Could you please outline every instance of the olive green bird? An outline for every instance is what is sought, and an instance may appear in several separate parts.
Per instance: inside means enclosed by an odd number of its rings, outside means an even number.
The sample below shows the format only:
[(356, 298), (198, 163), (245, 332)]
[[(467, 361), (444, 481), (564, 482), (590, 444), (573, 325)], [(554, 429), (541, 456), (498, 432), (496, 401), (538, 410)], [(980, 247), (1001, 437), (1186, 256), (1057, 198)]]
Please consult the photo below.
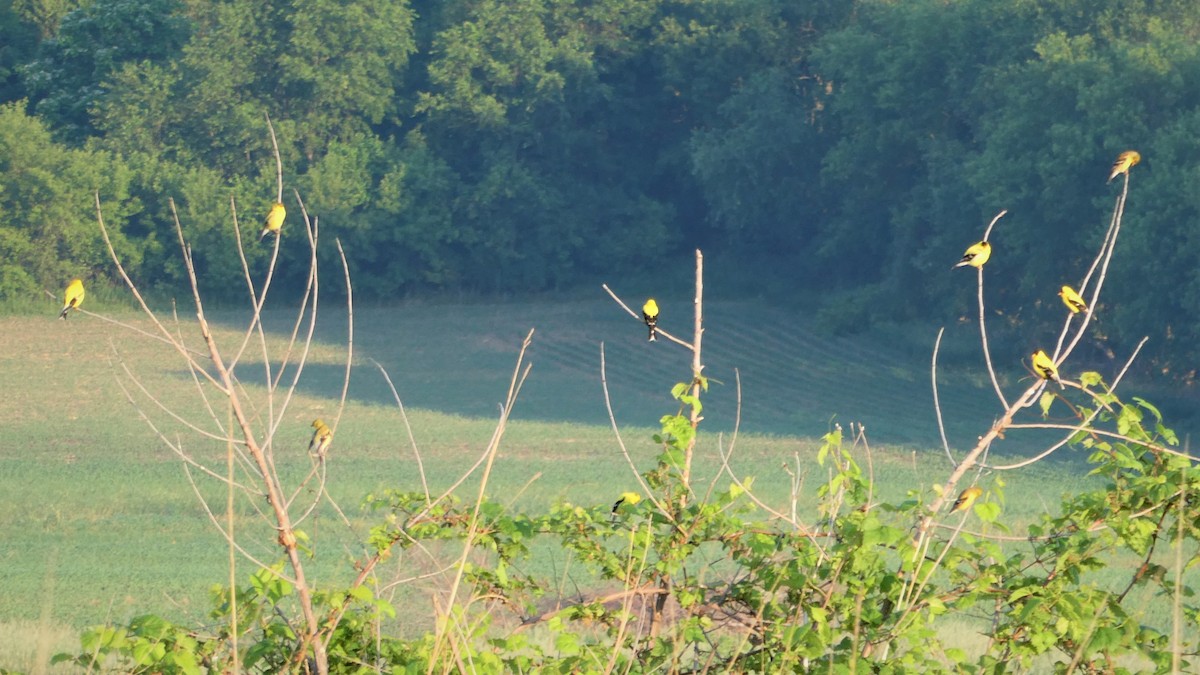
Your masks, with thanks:
[(314, 431), (308, 450), (310, 454), (315, 454), (320, 457), (324, 457), (332, 442), (333, 434), (330, 428), (326, 425), (322, 419), (318, 418), (311, 423)]
[(643, 307), (643, 319), (649, 329), (649, 342), (656, 341), (657, 325), (659, 310), (657, 303), (652, 297), (646, 301)]
[(961, 492), (951, 509), (951, 513), (959, 512), (969, 509), (978, 497), (982, 495), (983, 491), (980, 487), (970, 487)]
[(71, 281), (66, 289), (64, 297), (64, 305), (60, 313), (59, 318), (65, 320), (70, 310), (79, 308), (85, 297), (85, 290), (81, 279), (75, 279)]
[(969, 265), (976, 268), (981, 268), (990, 258), (992, 250), (991, 244), (987, 241), (981, 241), (967, 248), (959, 262), (954, 265), (952, 269)]
[(263, 228), (260, 234), (260, 242), (270, 233), (279, 234), (286, 216), (286, 208), (281, 202), (274, 202), (264, 221)]

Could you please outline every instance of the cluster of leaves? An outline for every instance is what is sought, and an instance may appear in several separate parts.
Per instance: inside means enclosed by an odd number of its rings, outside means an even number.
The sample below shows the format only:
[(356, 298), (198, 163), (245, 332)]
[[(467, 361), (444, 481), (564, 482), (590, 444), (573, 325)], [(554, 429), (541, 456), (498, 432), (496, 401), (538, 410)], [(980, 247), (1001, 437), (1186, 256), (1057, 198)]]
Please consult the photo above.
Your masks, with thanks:
[[(331, 621), (330, 672), (347, 673), (380, 667), (417, 672), (470, 663), (476, 672), (572, 672), (606, 670), (645, 672), (1006, 672), (1071, 666), (1083, 672), (1125, 672), (1187, 668), (1200, 615), (1191, 590), (1176, 574), (1198, 561), (1196, 556), (1167, 567), (1153, 554), (1165, 541), (1181, 547), (1200, 538), (1200, 481), (1187, 458), (1169, 449), (1178, 442), (1155, 408), (1145, 401), (1121, 402), (1093, 372), (1081, 377), (1099, 409), (1077, 409), (1082, 418), (1097, 417), (1073, 441), (1092, 452), (1093, 473), (1109, 478), (1105, 488), (1065, 498), (1061, 515), (1044, 515), (1017, 547), (963, 528), (972, 517), (1003, 532), (999, 503), (989, 500), (946, 522), (927, 548), (914, 540), (912, 524), (925, 510), (918, 493), (901, 504), (875, 503), (871, 479), (860, 467), (861, 447), (845, 443), (840, 428), (828, 434), (816, 460), (832, 472), (820, 490), (814, 524), (769, 517), (751, 503), (753, 480), (732, 478), (727, 488), (699, 497), (684, 480), (686, 455), (695, 433), (691, 412), (701, 406), (688, 383), (675, 387), (681, 413), (663, 417), (656, 465), (644, 474), (651, 498), (617, 507), (558, 504), (540, 516), (510, 512), (498, 503), (467, 504), (451, 499), (431, 505), (424, 494), (387, 491), (366, 497), (367, 509), (384, 515), (368, 539), (369, 556), (384, 557), (432, 540), (472, 541), (472, 555), (461, 560), (470, 598), (448, 612), (456, 642), (453, 656), (437, 649), (438, 631), (412, 637), (393, 636), (386, 626), (397, 610), (367, 585), (320, 593), (316, 601)], [(83, 666), (117, 664), (131, 672), (189, 673), (219, 669), (230, 661), (229, 589), (216, 588), (212, 629), (180, 628), (152, 615), (84, 634), (81, 654), (58, 657)], [(260, 570), (238, 595), (241, 662), (249, 671), (270, 672), (307, 667), (289, 620), (291, 586), (273, 570)], [(538, 602), (555, 584), (522, 572), (536, 540), (549, 541), (593, 572), (595, 593), (541, 612)], [(1143, 625), (1144, 608), (1129, 595), (1138, 586), (1176, 601), (1182, 644), (1172, 644), (1169, 627)], [(938, 620), (951, 616), (988, 622), (987, 642), (970, 653), (938, 629)], [(1119, 563), (1131, 551), (1143, 561), (1129, 570)]]
[[(1192, 192), (1176, 188), (1195, 179), (1200, 10), (1193, 2), (943, 0), (829, 2), (674, 0), (551, 1), (299, 0), (267, 6), (245, 0), (97, 0), (0, 4), (0, 98), (34, 117), (0, 127), (0, 143), (26, 143), (16, 126), (52, 131), (55, 151), (0, 166), (0, 185), (19, 184), (25, 172), (51, 170), (56, 154), (103, 152), (101, 179), (66, 172), (58, 184), (3, 205), (1, 222), (46, 256), (8, 255), (0, 266), (0, 297), (12, 297), (96, 269), (95, 261), (38, 230), (37, 204), (64, 203), (63, 228), (82, 240), (94, 189), (113, 207), (112, 227), (127, 234), (137, 254), (126, 258), (146, 282), (175, 288), (179, 264), (158, 252), (171, 231), (167, 195), (191, 215), (221, 213), (232, 195), (255, 217), (271, 202), (271, 152), (262, 130), (264, 113), (276, 121), (288, 180), (350, 249), (360, 292), (378, 298), (433, 287), (535, 290), (574, 284), (597, 271), (636, 273), (680, 243), (721, 246), (754, 259), (755, 279), (781, 269), (773, 287), (820, 289), (830, 325), (850, 329), (880, 318), (948, 316), (961, 311), (968, 298), (941, 272), (1000, 205), (1012, 212), (996, 235), (996, 265), (1013, 270), (1016, 283), (994, 291), (1017, 320), (1037, 311), (1041, 292), (1073, 277), (1102, 230), (1104, 205), (1094, 189), (1116, 152), (1134, 147), (1143, 153), (1144, 197), (1111, 298), (1109, 338), (1141, 337), (1148, 317), (1188, 317), (1200, 284), (1188, 271), (1200, 264), (1189, 233), (1200, 212)], [(1164, 367), (1195, 362), (1195, 347), (1172, 339), (1189, 331), (1174, 325), (1150, 344)], [(231, 237), (228, 219), (209, 216), (186, 222), (196, 248)], [(215, 293), (239, 291), (240, 275), (222, 260), (206, 260)], [(1155, 259), (1164, 274), (1143, 275), (1146, 259)]]

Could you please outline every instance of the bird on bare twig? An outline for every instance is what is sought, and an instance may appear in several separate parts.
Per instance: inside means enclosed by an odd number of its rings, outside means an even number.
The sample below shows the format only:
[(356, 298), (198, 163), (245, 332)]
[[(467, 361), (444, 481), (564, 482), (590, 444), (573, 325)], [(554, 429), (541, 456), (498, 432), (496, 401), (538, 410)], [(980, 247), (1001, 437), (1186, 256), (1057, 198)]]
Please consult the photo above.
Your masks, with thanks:
[(322, 419), (318, 418), (311, 423), (314, 431), (308, 450), (312, 454), (323, 457), (331, 444), (333, 435), (331, 429), (326, 425)]
[(954, 267), (955, 268), (969, 265), (980, 269), (989, 259), (991, 254), (991, 244), (987, 241), (981, 241), (968, 247), (960, 260)]
[(1127, 174), (1131, 167), (1139, 163), (1141, 158), (1140, 154), (1137, 151), (1129, 150), (1119, 154), (1112, 166), (1111, 172), (1107, 182), (1110, 183), (1117, 176), (1121, 174)]
[(275, 202), (272, 206), (264, 221), (263, 228), (260, 235), (260, 242), (270, 233), (279, 234), (286, 215), (286, 208), (281, 202)]
[(77, 309), (84, 299), (85, 295), (84, 287), (81, 279), (74, 279), (68, 286), (65, 292), (64, 303), (59, 318), (65, 320), (70, 310)]
[(1052, 360), (1043, 350), (1039, 349), (1032, 354), (1032, 364), (1035, 372), (1044, 379), (1055, 381), (1062, 389), (1064, 386), (1059, 376), (1057, 368)]
[(1063, 285), (1058, 295), (1061, 297), (1063, 302), (1072, 313), (1086, 312), (1088, 308), (1086, 302), (1071, 286)]
[(649, 298), (643, 306), (643, 319), (649, 329), (649, 341), (656, 341), (656, 329), (659, 312), (658, 306), (654, 298)]

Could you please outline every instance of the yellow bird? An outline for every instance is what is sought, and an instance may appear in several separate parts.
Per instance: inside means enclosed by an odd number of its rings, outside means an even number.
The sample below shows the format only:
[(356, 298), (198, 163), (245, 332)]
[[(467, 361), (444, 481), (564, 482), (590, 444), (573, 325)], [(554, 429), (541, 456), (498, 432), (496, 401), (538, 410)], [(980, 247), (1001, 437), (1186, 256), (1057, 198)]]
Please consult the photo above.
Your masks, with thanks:
[(1141, 156), (1137, 151), (1129, 150), (1119, 154), (1115, 162), (1113, 163), (1111, 172), (1107, 182), (1110, 183), (1117, 176), (1123, 173), (1127, 175), (1130, 168), (1140, 162)]
[(654, 298), (649, 298), (643, 306), (643, 317), (644, 321), (649, 328), (649, 341), (656, 341), (656, 329), (659, 312), (658, 306)]
[(1039, 349), (1032, 354), (1032, 362), (1033, 368), (1037, 375), (1047, 380), (1051, 380), (1059, 384), (1060, 388), (1065, 387), (1059, 377), (1058, 371), (1053, 361), (1043, 350)]
[(83, 283), (81, 279), (74, 279), (66, 288), (63, 307), (59, 317), (61, 319), (65, 319), (69, 311), (73, 309), (77, 309), (84, 299), (85, 293)]
[(286, 208), (281, 202), (275, 202), (266, 216), (260, 236), (260, 242), (270, 233), (279, 234), (286, 215)]
[(314, 431), (308, 450), (311, 453), (323, 457), (330, 446), (332, 441), (333, 434), (330, 428), (324, 423), (322, 419), (318, 418), (311, 423)]
[(1088, 308), (1086, 303), (1082, 297), (1070, 286), (1064, 285), (1058, 294), (1064, 303), (1072, 313), (1086, 312)]
[(961, 492), (954, 504), (951, 513), (963, 511), (970, 508), (974, 502), (984, 491), (978, 487), (970, 487)]
[(614, 504), (612, 508), (612, 512), (614, 516), (617, 514), (618, 510), (623, 504), (627, 504), (631, 506), (635, 505), (640, 502), (642, 498), (640, 494), (628, 491), (621, 493), (619, 498)]
[(981, 241), (968, 247), (960, 260), (954, 267), (955, 268), (969, 265), (980, 269), (989, 259), (991, 254), (991, 246), (989, 242), (985, 241)]

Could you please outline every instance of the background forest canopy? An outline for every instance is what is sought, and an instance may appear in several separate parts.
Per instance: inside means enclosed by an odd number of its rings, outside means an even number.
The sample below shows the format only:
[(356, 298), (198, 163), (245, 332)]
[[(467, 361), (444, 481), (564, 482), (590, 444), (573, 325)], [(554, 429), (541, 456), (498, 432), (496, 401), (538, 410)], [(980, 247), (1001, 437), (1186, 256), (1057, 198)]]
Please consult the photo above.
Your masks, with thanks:
[[(760, 294), (814, 312), (834, 330), (857, 330), (881, 321), (952, 321), (971, 312), (975, 286), (948, 269), (1001, 208), (1009, 211), (992, 236), (997, 251), (988, 266), (988, 307), (1002, 311), (1021, 354), (1058, 324), (1057, 288), (1080, 281), (1099, 245), (1118, 186), (1103, 184), (1114, 156), (1132, 147), (1145, 158), (1134, 171), (1125, 231), (1101, 306), (1096, 359), (1151, 336), (1142, 365), (1191, 384), (1200, 346), (1200, 214), (1200, 4), (1190, 0), (417, 0), (297, 0), (269, 4), (247, 0), (0, 0), (0, 300), (31, 298), (76, 276), (101, 283), (111, 275), (95, 223), (93, 192), (98, 190), (118, 250), (138, 282), (174, 294), (182, 281), (168, 198), (173, 198), (210, 296), (243, 291), (228, 210), (232, 196), (248, 240), (275, 194), (274, 167), (264, 114), (276, 125), (285, 169), (285, 203), (298, 215), (292, 189), (348, 251), (357, 293), (381, 300), (438, 289), (510, 293), (562, 289), (620, 277), (663, 283), (669, 265), (699, 245), (724, 258), (709, 287)], [(302, 288), (304, 269), (283, 265), (276, 282)], [(302, 255), (303, 237), (283, 237), (284, 254)], [(266, 250), (250, 247), (255, 264), (265, 265)]]

